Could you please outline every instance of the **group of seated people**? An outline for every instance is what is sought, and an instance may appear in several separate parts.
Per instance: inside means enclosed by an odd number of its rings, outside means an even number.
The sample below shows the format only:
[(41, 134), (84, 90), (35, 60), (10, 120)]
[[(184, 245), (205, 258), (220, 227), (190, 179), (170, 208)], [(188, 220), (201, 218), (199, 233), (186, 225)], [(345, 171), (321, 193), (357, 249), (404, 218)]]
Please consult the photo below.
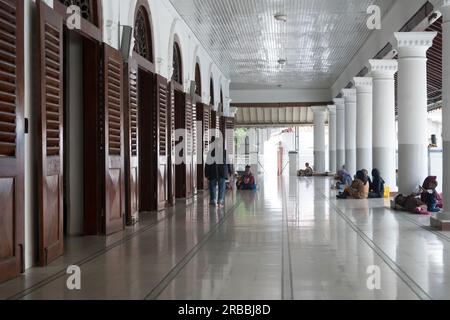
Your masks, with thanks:
[(353, 181), (349, 173), (344, 169), (342, 169), (335, 178), (339, 181), (336, 184), (336, 189), (341, 190), (341, 191), (337, 196), (338, 199), (370, 199), (384, 198), (385, 188), (385, 182), (381, 176), (378, 169), (372, 169), (372, 179), (370, 178), (367, 170), (362, 170), (358, 171)]
[(243, 174), (237, 176), (237, 180), (236, 184), (237, 190), (242, 190), (240, 191), (247, 190), (256, 190), (256, 184), (255, 179), (250, 166), (246, 166), (245, 171)]
[(395, 209), (405, 210), (412, 213), (421, 214), (429, 214), (436, 213), (440, 212), (443, 206), (442, 196), (437, 192), (438, 182), (436, 176), (428, 176), (425, 180), (422, 186), (421, 186), (415, 191), (410, 195), (406, 196), (406, 195), (401, 194), (396, 197), (394, 201), (395, 205)]

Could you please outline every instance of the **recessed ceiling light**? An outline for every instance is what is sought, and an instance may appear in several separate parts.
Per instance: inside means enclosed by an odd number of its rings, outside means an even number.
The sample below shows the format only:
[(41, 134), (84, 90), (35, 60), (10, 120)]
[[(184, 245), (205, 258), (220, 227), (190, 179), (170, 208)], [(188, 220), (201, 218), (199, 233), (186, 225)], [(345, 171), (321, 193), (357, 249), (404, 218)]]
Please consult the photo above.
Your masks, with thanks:
[(286, 65), (287, 61), (286, 59), (279, 59), (278, 62), (279, 65)]
[(287, 22), (287, 15), (283, 14), (277, 14), (273, 17), (278, 21)]

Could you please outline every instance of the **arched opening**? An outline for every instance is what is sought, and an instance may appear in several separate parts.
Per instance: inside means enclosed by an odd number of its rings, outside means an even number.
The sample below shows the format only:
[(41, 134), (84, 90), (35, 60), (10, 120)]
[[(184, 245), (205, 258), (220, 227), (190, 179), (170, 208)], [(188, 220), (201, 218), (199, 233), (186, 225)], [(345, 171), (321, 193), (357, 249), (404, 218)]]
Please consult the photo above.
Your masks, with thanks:
[(145, 5), (140, 5), (137, 10), (135, 17), (134, 31), (134, 35), (135, 43), (133, 51), (153, 63), (154, 62), (153, 51), (152, 31), (150, 23), (150, 16), (148, 10), (143, 6)]
[(214, 86), (214, 83), (212, 77), (210, 80), (210, 98), (211, 96), (210, 104), (214, 106), (215, 104)]
[(172, 80), (181, 85), (183, 84), (182, 59), (181, 52), (179, 44), (175, 41), (173, 48), (173, 69)]
[(195, 93), (199, 96), (201, 97), (202, 93), (201, 73), (201, 72), (199, 63), (196, 63), (195, 70), (195, 82), (196, 86)]

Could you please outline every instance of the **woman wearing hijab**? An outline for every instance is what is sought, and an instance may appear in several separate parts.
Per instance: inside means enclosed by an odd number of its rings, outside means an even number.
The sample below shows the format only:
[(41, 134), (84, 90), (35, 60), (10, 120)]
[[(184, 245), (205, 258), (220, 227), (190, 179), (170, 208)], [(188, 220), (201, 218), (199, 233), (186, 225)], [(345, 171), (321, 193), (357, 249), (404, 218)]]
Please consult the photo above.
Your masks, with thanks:
[(373, 169), (372, 172), (373, 181), (370, 183), (370, 187), (369, 198), (376, 199), (384, 198), (385, 181), (382, 178), (378, 169)]
[(357, 172), (356, 177), (351, 186), (345, 189), (345, 191), (341, 194), (336, 197), (339, 199), (367, 199), (369, 194), (369, 184), (367, 176), (366, 176), (362, 170), (361, 170)]
[(338, 172), (337, 177), (338, 182), (336, 184), (336, 189), (341, 190), (351, 185), (352, 183), (352, 178), (350, 174), (344, 169)]

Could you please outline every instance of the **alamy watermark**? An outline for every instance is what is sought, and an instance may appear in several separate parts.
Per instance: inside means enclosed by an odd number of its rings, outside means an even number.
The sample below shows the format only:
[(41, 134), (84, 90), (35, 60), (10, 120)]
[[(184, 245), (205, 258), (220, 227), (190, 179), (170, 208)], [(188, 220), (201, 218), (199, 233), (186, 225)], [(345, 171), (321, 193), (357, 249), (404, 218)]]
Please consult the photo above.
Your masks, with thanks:
[(66, 272), (69, 276), (66, 282), (67, 289), (71, 291), (77, 290), (81, 290), (81, 271), (80, 267), (75, 265), (72, 265), (68, 267)]

